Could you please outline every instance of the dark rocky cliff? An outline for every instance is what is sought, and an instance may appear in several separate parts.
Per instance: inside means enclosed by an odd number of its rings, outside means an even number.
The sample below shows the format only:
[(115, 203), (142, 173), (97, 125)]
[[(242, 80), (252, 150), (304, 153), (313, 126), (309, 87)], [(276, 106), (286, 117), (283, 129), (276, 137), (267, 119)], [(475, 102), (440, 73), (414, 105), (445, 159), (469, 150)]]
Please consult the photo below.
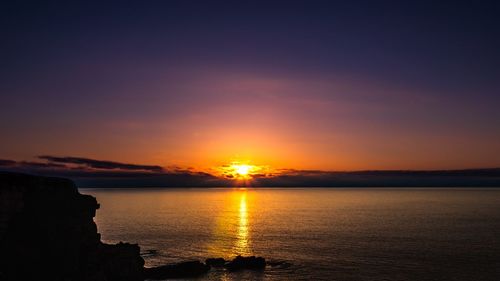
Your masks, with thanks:
[(100, 281), (129, 281), (142, 280), (144, 260), (140, 256), (138, 245), (122, 243), (115, 245), (109, 245), (102, 243), (93, 218), (99, 206), (94, 197), (80, 194), (72, 181), (59, 178), (42, 177), (13, 173), (0, 173), (0, 280), (64, 280), (87, 281), (91, 280)]

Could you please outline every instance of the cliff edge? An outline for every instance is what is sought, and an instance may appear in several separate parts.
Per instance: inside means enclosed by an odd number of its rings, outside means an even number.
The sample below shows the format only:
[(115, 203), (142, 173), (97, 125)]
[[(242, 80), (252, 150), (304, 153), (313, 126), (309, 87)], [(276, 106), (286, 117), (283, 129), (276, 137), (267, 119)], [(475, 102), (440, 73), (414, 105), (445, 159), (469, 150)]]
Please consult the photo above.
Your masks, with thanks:
[(67, 179), (35, 176), (23, 174), (0, 172), (0, 280), (12, 281), (17, 280), (118, 281), (134, 281), (143, 280), (143, 271), (144, 261), (140, 256), (139, 245), (124, 243), (113, 245), (102, 243), (93, 218), (99, 205), (94, 197), (80, 194), (72, 181)]

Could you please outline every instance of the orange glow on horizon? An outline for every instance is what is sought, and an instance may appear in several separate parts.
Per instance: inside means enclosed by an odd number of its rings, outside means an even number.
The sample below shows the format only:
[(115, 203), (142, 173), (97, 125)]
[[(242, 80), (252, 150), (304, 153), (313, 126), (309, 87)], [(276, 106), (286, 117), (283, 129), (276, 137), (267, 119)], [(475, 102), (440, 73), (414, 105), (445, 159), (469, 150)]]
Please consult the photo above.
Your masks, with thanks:
[(255, 165), (243, 162), (232, 162), (229, 164), (224, 165), (215, 168), (215, 172), (220, 176), (231, 179), (234, 179), (238, 181), (250, 181), (256, 175), (268, 174), (270, 168), (266, 166)]

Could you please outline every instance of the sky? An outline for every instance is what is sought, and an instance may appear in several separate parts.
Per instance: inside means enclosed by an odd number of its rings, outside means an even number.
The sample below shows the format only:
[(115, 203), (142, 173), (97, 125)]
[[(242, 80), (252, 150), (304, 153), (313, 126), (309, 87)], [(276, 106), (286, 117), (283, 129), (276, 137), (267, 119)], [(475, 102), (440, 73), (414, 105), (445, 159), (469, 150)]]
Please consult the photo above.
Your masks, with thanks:
[(0, 4), (1, 37), (0, 52), (0, 158), (6, 163), (57, 164), (53, 157), (69, 157), (136, 165), (142, 170), (157, 167), (171, 170), (210, 173), (219, 167), (236, 162), (287, 170), (343, 171), (360, 170), (419, 170), (489, 168), (500, 167), (500, 6), (496, 1), (107, 1), (19, 1)]

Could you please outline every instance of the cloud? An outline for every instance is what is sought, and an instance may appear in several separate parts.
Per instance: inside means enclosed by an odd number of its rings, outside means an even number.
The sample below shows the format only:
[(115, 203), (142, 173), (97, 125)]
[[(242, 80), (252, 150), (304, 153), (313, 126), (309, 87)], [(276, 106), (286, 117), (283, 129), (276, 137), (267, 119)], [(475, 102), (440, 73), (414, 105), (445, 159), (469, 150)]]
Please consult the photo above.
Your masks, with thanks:
[(154, 172), (160, 172), (164, 170), (161, 166), (153, 165), (142, 165), (123, 163), (111, 161), (99, 160), (77, 157), (61, 157), (42, 155), (44, 156), (38, 156), (38, 158), (51, 162), (67, 164), (73, 164), (82, 165), (90, 168), (99, 169), (109, 169), (132, 170), (142, 170)]
[(357, 171), (346, 171), (342, 172), (332, 171), (304, 170), (282, 170), (277, 174), (271, 176), (255, 178), (254, 185), (258, 186), (277, 187), (375, 187), (459, 187), (500, 186), (500, 168), (493, 168), (491, 169), (440, 170), (425, 171), (387, 170)]
[(26, 167), (45, 168), (66, 168), (67, 166), (63, 164), (54, 163), (36, 162), (26, 161), (22, 161), (15, 164)]
[(0, 159), (0, 167), (3, 166), (13, 166), (17, 164), (17, 162), (16, 161), (4, 159)]
[(205, 172), (195, 171), (192, 169), (183, 169), (175, 166), (170, 169), (166, 169), (160, 166), (152, 165), (142, 165), (77, 157), (65, 157), (47, 156), (46, 155), (37, 157), (47, 162), (17, 161), (4, 159), (0, 159), (0, 168), (4, 171), (27, 173), (48, 176), (65, 177), (74, 180), (79, 187), (187, 187), (230, 186), (230, 182)]
[(142, 165), (77, 157), (38, 156), (46, 162), (17, 161), (4, 159), (0, 159), (0, 169), (4, 171), (18, 172), (50, 176), (54, 176), (70, 178), (80, 187), (222, 187), (243, 185), (257, 187), (437, 187), (463, 187), (500, 186), (500, 168), (484, 169), (412, 171), (397, 170), (345, 171), (300, 170), (288, 169), (275, 170), (273, 173), (252, 175), (253, 179), (248, 181), (242, 182), (228, 176), (218, 176), (189, 168), (183, 168), (175, 166), (165, 168), (154, 165)]

